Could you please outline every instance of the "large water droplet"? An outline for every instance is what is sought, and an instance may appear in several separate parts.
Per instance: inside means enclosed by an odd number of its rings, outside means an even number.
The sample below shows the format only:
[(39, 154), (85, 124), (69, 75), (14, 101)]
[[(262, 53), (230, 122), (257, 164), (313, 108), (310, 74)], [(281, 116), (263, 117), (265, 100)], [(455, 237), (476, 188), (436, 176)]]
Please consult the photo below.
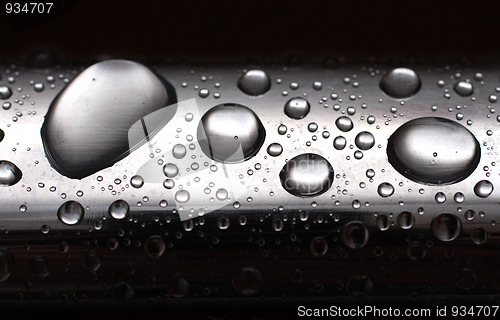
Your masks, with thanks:
[(304, 118), (309, 112), (310, 110), (310, 106), (309, 102), (305, 99), (300, 97), (296, 97), (291, 99), (285, 104), (284, 109), (284, 113), (289, 117), (296, 120)]
[[(108, 60), (92, 65), (75, 78), (56, 98), (52, 103), (46, 116), (42, 131), (42, 136), (47, 157), (54, 168), (67, 177), (80, 179), (112, 165), (129, 154), (129, 129), (144, 116), (176, 102), (175, 93), (167, 82), (158, 78), (153, 72), (139, 63), (123, 60)], [(164, 124), (168, 119), (156, 116), (147, 120), (148, 130)], [(149, 134), (144, 125), (133, 127), (144, 138), (136, 143), (140, 144), (146, 142), (145, 134)], [(175, 111), (176, 107), (172, 106), (167, 109)]]
[(250, 70), (245, 73), (238, 81), (238, 88), (243, 92), (247, 94), (252, 96), (256, 96), (261, 95), (265, 93), (270, 89), (271, 83), (268, 75), (264, 71), (260, 70)]
[(79, 223), (83, 219), (84, 213), (84, 208), (79, 202), (75, 201), (68, 201), (62, 204), (58, 210), (57, 215), (60, 221), (68, 225), (73, 225)]
[(436, 237), (438, 239), (446, 242), (451, 241), (457, 238), (460, 233), (462, 229), (461, 223), (459, 219), (455, 216), (449, 213), (443, 213), (438, 216), (432, 220), (431, 224), (431, 228), (433, 233)]
[(406, 177), (417, 182), (430, 185), (439, 185), (455, 183), (464, 179), (472, 173), (479, 163), (480, 155), (480, 145), (474, 136), (464, 127), (456, 122), (442, 118), (425, 117), (409, 121), (396, 130), (389, 140), (387, 151), (389, 161), (396, 170)]
[(412, 96), (418, 92), (421, 86), (421, 83), (419, 78), (415, 71), (407, 68), (396, 68), (387, 73), (382, 79), (380, 83), (380, 87), (385, 93), (391, 97), (399, 99), (403, 98), (407, 98)]
[(333, 182), (334, 176), (334, 171), (329, 162), (321, 156), (316, 154), (303, 154), (290, 159), (288, 162), (282, 169), (280, 173), (280, 177), (281, 183), (284, 189), (295, 196), (304, 197), (311, 197), (319, 195), (327, 191)]
[(454, 89), (457, 94), (463, 97), (469, 96), (473, 94), (474, 90), (472, 84), (468, 82), (462, 81), (455, 83)]
[(248, 108), (237, 104), (225, 104), (216, 106), (204, 114), (198, 127), (198, 138), (202, 151), (208, 156), (214, 160), (226, 163), (236, 163), (245, 161), (254, 156), (260, 149), (264, 141), (266, 134), (265, 130), (261, 122), (255, 113)]
[(108, 211), (109, 215), (115, 219), (123, 219), (128, 215), (129, 211), (130, 208), (128, 203), (124, 200), (118, 200), (114, 202), (109, 206)]
[(375, 138), (370, 132), (364, 131), (358, 134), (355, 139), (355, 143), (358, 148), (362, 150), (367, 150), (371, 149), (374, 146), (375, 142)]
[(11, 186), (19, 182), (22, 177), (22, 173), (21, 171), (17, 166), (10, 162), (5, 160), (1, 160), (3, 161), (0, 161), (0, 186)]
[(474, 192), (478, 197), (485, 198), (489, 196), (493, 191), (494, 189), (493, 185), (490, 181), (486, 180), (480, 180), (474, 187)]
[(345, 225), (342, 229), (342, 240), (347, 247), (354, 249), (363, 248), (367, 243), (369, 239), (369, 233), (367, 229), (363, 223), (356, 221), (351, 221)]
[(382, 197), (390, 197), (394, 192), (394, 188), (391, 183), (385, 182), (379, 185), (377, 190), (379, 195)]

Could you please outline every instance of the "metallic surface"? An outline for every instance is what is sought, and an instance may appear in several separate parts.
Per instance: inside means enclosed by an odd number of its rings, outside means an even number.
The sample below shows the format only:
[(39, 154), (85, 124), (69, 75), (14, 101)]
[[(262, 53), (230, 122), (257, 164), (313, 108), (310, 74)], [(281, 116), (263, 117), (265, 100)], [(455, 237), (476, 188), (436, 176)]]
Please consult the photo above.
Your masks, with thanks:
[[(81, 179), (70, 179), (57, 172), (46, 157), (40, 132), (49, 107), (60, 92), (87, 66), (33, 69), (17, 65), (2, 65), (0, 85), (11, 87), (10, 107), (0, 111), (0, 127), (6, 134), (0, 145), (1, 159), (15, 164), (23, 173), (21, 180), (13, 186), (0, 186), (0, 266), (0, 294), (11, 303), (50, 298), (66, 301), (93, 301), (147, 299), (168, 303), (171, 298), (199, 300), (211, 298), (257, 297), (280, 298), (284, 295), (295, 297), (379, 297), (471, 293), (498, 300), (499, 191), (497, 113), (490, 97), (499, 94), (499, 66), (468, 67), (415, 65), (411, 67), (419, 76), (422, 86), (413, 96), (403, 99), (390, 98), (380, 88), (380, 81), (394, 66), (370, 63), (345, 63), (332, 70), (315, 63), (298, 66), (276, 63), (261, 66), (272, 81), (271, 90), (260, 96), (247, 95), (238, 88), (238, 82), (247, 65), (158, 65), (150, 67), (173, 86), (179, 103), (175, 115), (152, 139), (115, 164)], [(408, 121), (423, 117), (437, 117), (452, 120), (467, 128), (479, 143), (480, 160), (474, 170), (460, 182), (450, 184), (428, 185), (408, 179), (388, 162), (388, 139)], [(258, 152), (246, 161), (224, 165), (207, 157), (195, 139), (200, 118), (214, 106), (235, 103), (247, 106), (258, 116), (266, 132), (263, 144)], [(335, 173), (331, 188), (316, 197), (299, 197), (287, 192), (280, 182), (280, 172), (290, 158), (309, 153), (320, 155), (330, 163)], [(85, 210), (83, 218), (73, 226), (58, 219), (58, 209), (68, 201), (77, 201)], [(290, 119), (283, 111), (289, 98), (301, 96), (309, 102), (311, 111), (301, 119)], [(163, 168), (166, 163), (175, 163), (179, 170), (173, 188), (165, 188)], [(116, 200), (125, 200), (129, 206), (127, 217), (118, 220), (108, 212)], [(360, 150), (354, 141), (361, 132), (371, 132), (375, 142), (372, 148)], [(474, 92), (469, 98), (456, 94), (453, 88), (457, 82), (467, 79), (474, 87)], [(486, 179), (496, 188), (486, 197), (478, 196), (475, 185)], [(147, 164), (149, 175), (138, 189), (129, 181)], [(345, 116), (352, 120), (353, 128), (345, 131), (337, 128), (336, 119)], [(274, 142), (284, 147), (279, 156), (269, 156), (266, 149)], [(333, 141), (339, 135), (346, 140), (346, 148), (336, 148)], [(177, 145), (184, 146), (185, 155), (179, 158), (174, 151)], [(460, 147), (468, 154), (472, 151), (467, 140)], [(91, 131), (102, 129), (98, 122), (90, 122)], [(36, 83), (44, 83), (44, 90), (36, 91)], [(317, 124), (317, 130), (309, 131), (311, 121)], [(387, 192), (385, 182), (393, 186), (393, 192)], [(210, 205), (215, 207), (210, 213), (203, 210)], [(196, 108), (186, 102), (195, 98)], [(431, 147), (434, 136), (426, 141)]]

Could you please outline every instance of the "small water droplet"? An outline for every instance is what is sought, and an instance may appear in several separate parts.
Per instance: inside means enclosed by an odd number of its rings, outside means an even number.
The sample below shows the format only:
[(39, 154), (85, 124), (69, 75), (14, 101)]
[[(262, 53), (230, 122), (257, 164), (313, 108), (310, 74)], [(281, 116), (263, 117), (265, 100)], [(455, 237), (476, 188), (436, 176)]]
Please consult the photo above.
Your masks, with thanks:
[(252, 96), (256, 96), (261, 95), (265, 93), (269, 90), (271, 86), (271, 82), (268, 75), (264, 71), (260, 70), (250, 70), (243, 74), (238, 81), (238, 88), (243, 92), (247, 94)]
[(342, 229), (342, 240), (347, 247), (354, 249), (363, 248), (367, 243), (369, 239), (369, 233), (367, 229), (363, 223), (356, 221), (351, 221), (345, 225)]
[(452, 241), (458, 237), (462, 229), (461, 223), (459, 219), (455, 216), (449, 213), (443, 213), (438, 216), (432, 220), (431, 227), (433, 233), (436, 237), (438, 239), (445, 242)]
[(388, 197), (392, 196), (394, 192), (394, 188), (391, 183), (386, 182), (379, 184), (377, 191), (380, 196), (385, 198)]
[(478, 197), (485, 198), (489, 196), (493, 191), (494, 189), (493, 185), (490, 181), (486, 180), (480, 180), (474, 187), (474, 192)]
[(472, 84), (468, 82), (462, 81), (458, 82), (454, 85), (454, 91), (459, 95), (463, 97), (466, 97), (472, 95), (474, 91)]
[(130, 183), (132, 187), (137, 188), (141, 188), (144, 184), (144, 179), (139, 175), (135, 175), (130, 179)]
[(420, 90), (421, 84), (419, 77), (416, 72), (410, 69), (406, 68), (396, 68), (387, 73), (382, 79), (380, 83), (380, 87), (385, 93), (391, 97), (399, 99), (404, 98), (408, 98), (414, 95)]
[(177, 202), (184, 203), (188, 201), (189, 201), (190, 197), (190, 193), (186, 190), (178, 190), (175, 195), (175, 199)]
[(370, 132), (364, 131), (358, 134), (355, 139), (355, 143), (358, 148), (362, 150), (367, 150), (371, 149), (374, 146), (375, 142), (375, 138)]
[(304, 118), (308, 114), (310, 110), (310, 106), (309, 102), (305, 99), (300, 97), (296, 97), (291, 99), (287, 102), (286, 103), (284, 107), (284, 113), (289, 117), (296, 120)]
[(343, 132), (347, 132), (353, 129), (353, 124), (352, 120), (349, 117), (343, 116), (338, 118), (337, 119), (335, 123), (338, 129), (342, 131)]
[(275, 157), (281, 155), (282, 151), (283, 151), (283, 147), (278, 143), (273, 143), (269, 145), (267, 149), (267, 153), (271, 156)]

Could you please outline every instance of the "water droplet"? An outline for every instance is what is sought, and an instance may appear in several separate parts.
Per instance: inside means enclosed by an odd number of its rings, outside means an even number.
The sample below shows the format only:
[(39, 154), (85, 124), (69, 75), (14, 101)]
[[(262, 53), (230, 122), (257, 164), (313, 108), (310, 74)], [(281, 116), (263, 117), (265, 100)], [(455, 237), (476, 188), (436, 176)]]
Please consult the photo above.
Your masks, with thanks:
[(472, 95), (474, 91), (472, 84), (468, 82), (462, 81), (458, 82), (457, 82), (454, 87), (454, 91), (459, 95), (463, 97), (466, 97)]
[(372, 169), (368, 169), (366, 172), (366, 174), (367, 178), (368, 178), (372, 179), (375, 175), (375, 171)]
[(265, 93), (270, 89), (271, 83), (268, 75), (264, 71), (260, 70), (251, 70), (243, 74), (238, 81), (238, 88), (243, 92), (247, 94), (252, 96), (256, 96), (261, 95)]
[(349, 117), (343, 116), (338, 118), (337, 119), (335, 123), (338, 129), (342, 131), (343, 132), (347, 132), (353, 129), (353, 124), (352, 120)]
[(380, 87), (385, 93), (391, 97), (399, 99), (404, 98), (410, 97), (414, 95), (420, 90), (421, 84), (419, 77), (416, 72), (410, 69), (406, 68), (396, 68), (387, 73), (382, 79), (380, 83)]
[(181, 144), (176, 144), (172, 149), (172, 153), (175, 159), (181, 159), (185, 157), (187, 151), (185, 146)]
[(379, 214), (375, 220), (375, 223), (381, 231), (385, 231), (389, 229), (390, 225), (389, 220), (387, 216), (383, 214), (380, 215)]
[(455, 216), (449, 213), (443, 213), (438, 216), (432, 220), (431, 227), (432, 231), (436, 238), (442, 241), (447, 242), (456, 239), (459, 235), (462, 229), (461, 223), (459, 219)]
[(44, 89), (44, 84), (42, 83), (38, 83), (34, 84), (34, 90), (37, 92), (42, 92)]
[(144, 184), (144, 179), (139, 175), (135, 175), (130, 179), (130, 183), (132, 187), (137, 188), (141, 188)]
[(411, 229), (415, 221), (415, 219), (412, 213), (405, 211), (403, 212), (402, 212), (398, 215), (397, 220), (398, 225), (403, 229)]
[(6, 86), (0, 86), (0, 99), (7, 99), (12, 95), (12, 91), (11, 91), (10, 87)]
[(300, 97), (296, 97), (291, 99), (285, 104), (284, 109), (284, 113), (289, 117), (296, 120), (304, 118), (308, 114), (310, 110), (310, 106), (309, 102), (305, 99)]
[(318, 126), (317, 123), (313, 122), (312, 122), (308, 124), (308, 131), (312, 133), (316, 132), (318, 130)]
[(73, 225), (79, 223), (83, 219), (84, 215), (84, 209), (82, 205), (78, 202), (74, 201), (67, 201), (58, 208), (57, 215), (59, 220), (65, 224), (69, 225)]
[(375, 142), (375, 138), (370, 132), (364, 131), (358, 134), (355, 139), (355, 143), (358, 148), (362, 150), (367, 150), (371, 149), (374, 146)]
[(30, 260), (29, 265), (30, 271), (35, 275), (41, 278), (46, 278), (50, 273), (49, 263), (47, 259), (43, 257), (39, 256), (37, 256)]
[(485, 230), (482, 228), (476, 228), (471, 232), (470, 237), (473, 243), (474, 243), (478, 245), (484, 244), (487, 238), (487, 234)]
[(226, 200), (228, 196), (228, 193), (226, 189), (222, 188), (221, 188), (216, 191), (216, 197), (217, 199), (223, 201), (221, 200)]
[(393, 195), (394, 191), (394, 188), (391, 183), (385, 182), (379, 185), (377, 190), (379, 195), (382, 197), (389, 197)]
[(146, 240), (144, 244), (144, 249), (145, 251), (148, 255), (149, 256), (154, 259), (158, 259), (164, 254), (166, 247), (166, 246), (161, 236), (155, 235), (153, 235)]
[(463, 193), (459, 192), (455, 193), (454, 197), (454, 201), (457, 203), (462, 203), (465, 199), (465, 197)]
[(334, 177), (334, 173), (333, 169), (328, 161), (320, 155), (312, 154), (303, 154), (290, 159), (280, 172), (280, 177), (281, 183), (284, 189), (293, 195), (301, 197), (311, 197), (319, 195), (327, 191), (333, 182)]
[(98, 271), (102, 264), (102, 261), (99, 255), (94, 251), (90, 251), (89, 253), (85, 254), (84, 259), (84, 263), (86, 268), (91, 271), (94, 272)]
[(175, 181), (172, 179), (166, 179), (163, 183), (164, 188), (169, 189), (171, 189), (175, 187)]
[(209, 90), (205, 88), (203, 90), (202, 88), (199, 92), (199, 96), (203, 98), (205, 98), (209, 96)]
[(182, 275), (178, 273), (174, 273), (170, 278), (167, 285), (167, 290), (170, 296), (174, 297), (175, 298), (181, 298), (186, 296), (189, 294), (190, 288), (189, 283)]
[[(439, 185), (455, 183), (464, 179), (472, 173), (479, 163), (480, 153), (480, 145), (472, 134), (464, 127), (456, 122), (447, 119), (427, 117), (409, 121), (403, 125), (390, 137), (387, 149), (389, 161), (394, 168), (404, 176), (416, 182), (431, 185)], [(435, 151), (439, 151), (438, 157), (434, 156)]]
[(363, 248), (367, 243), (369, 239), (369, 233), (367, 229), (363, 223), (356, 221), (351, 221), (345, 225), (342, 229), (342, 240), (347, 247), (354, 249)]
[(353, 275), (348, 281), (346, 285), (346, 290), (349, 295), (357, 298), (361, 298), (365, 297), (370, 294), (373, 290), (374, 285), (372, 280), (368, 276), (364, 275)]
[(175, 164), (171, 163), (166, 163), (163, 168), (163, 172), (167, 177), (171, 178), (175, 177), (179, 173), (179, 169), (178, 168)]
[(177, 202), (184, 203), (188, 201), (189, 201), (190, 197), (190, 193), (186, 190), (178, 190), (175, 195), (175, 199)]
[(277, 143), (273, 143), (269, 145), (267, 149), (267, 153), (271, 156), (275, 157), (281, 155), (283, 149), (281, 145), (282, 144)]
[(22, 177), (22, 173), (21, 171), (17, 166), (10, 162), (5, 160), (1, 160), (3, 161), (0, 161), (0, 186), (11, 186), (19, 182)]
[(346, 147), (347, 141), (345, 137), (341, 136), (338, 136), (334, 139), (333, 144), (334, 148), (338, 150), (342, 150)]
[(325, 238), (323, 237), (317, 237), (313, 239), (312, 240), (310, 246), (311, 251), (314, 256), (320, 257), (325, 255), (328, 249), (328, 244)]
[(493, 191), (494, 189), (493, 185), (490, 181), (486, 180), (480, 180), (474, 187), (474, 192), (478, 197), (485, 198), (489, 196)]
[(198, 138), (202, 151), (208, 156), (214, 160), (226, 163), (235, 163), (242, 162), (251, 158), (259, 151), (265, 139), (266, 133), (262, 123), (254, 112), (248, 108), (241, 105), (233, 104), (217, 105), (204, 114), (198, 128)]
[(435, 201), (438, 203), (444, 203), (446, 200), (446, 195), (442, 192), (437, 192), (435, 196)]
[[(78, 75), (53, 101), (46, 116), (42, 129), (42, 137), (47, 157), (55, 169), (65, 176), (76, 179), (80, 179), (112, 165), (129, 154), (129, 149), (147, 141), (144, 136), (144, 123), (148, 123), (148, 130), (157, 128), (168, 120), (163, 109), (175, 114), (176, 106), (163, 108), (175, 103), (175, 92), (165, 80), (161, 80), (149, 69), (139, 63), (123, 60), (109, 60), (94, 64)], [(131, 133), (141, 138), (134, 144), (129, 139)], [(156, 111), (162, 113), (162, 117), (156, 116), (145, 117)]]
[(232, 277), (232, 283), (235, 290), (239, 294), (248, 296), (250, 295), (254, 295), (260, 292), (264, 284), (264, 278), (260, 270), (253, 266), (246, 266), (236, 270)]
[(417, 241), (413, 241), (408, 244), (407, 251), (408, 256), (411, 260), (415, 261), (419, 261), (423, 259), (425, 257), (426, 253), (426, 249), (424, 245), (421, 242)]
[(115, 219), (123, 219), (128, 215), (130, 208), (128, 203), (124, 200), (117, 200), (111, 204), (108, 209), (108, 211), (109, 215)]
[(312, 87), (316, 90), (321, 90), (322, 88), (322, 83), (318, 81), (317, 81), (313, 83)]
[(6, 249), (1, 248), (3, 249), (0, 249), (0, 282), (2, 282), (9, 278), (13, 271), (13, 261), (11, 253)]

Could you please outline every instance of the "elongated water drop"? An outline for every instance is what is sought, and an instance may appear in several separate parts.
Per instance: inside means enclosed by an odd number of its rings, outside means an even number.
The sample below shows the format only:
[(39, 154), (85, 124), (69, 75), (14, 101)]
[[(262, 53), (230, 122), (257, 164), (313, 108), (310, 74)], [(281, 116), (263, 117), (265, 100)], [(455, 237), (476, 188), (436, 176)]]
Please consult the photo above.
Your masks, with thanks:
[(19, 182), (22, 177), (22, 173), (21, 171), (16, 165), (11, 162), (5, 160), (1, 160), (3, 161), (0, 161), (0, 186), (11, 186)]

